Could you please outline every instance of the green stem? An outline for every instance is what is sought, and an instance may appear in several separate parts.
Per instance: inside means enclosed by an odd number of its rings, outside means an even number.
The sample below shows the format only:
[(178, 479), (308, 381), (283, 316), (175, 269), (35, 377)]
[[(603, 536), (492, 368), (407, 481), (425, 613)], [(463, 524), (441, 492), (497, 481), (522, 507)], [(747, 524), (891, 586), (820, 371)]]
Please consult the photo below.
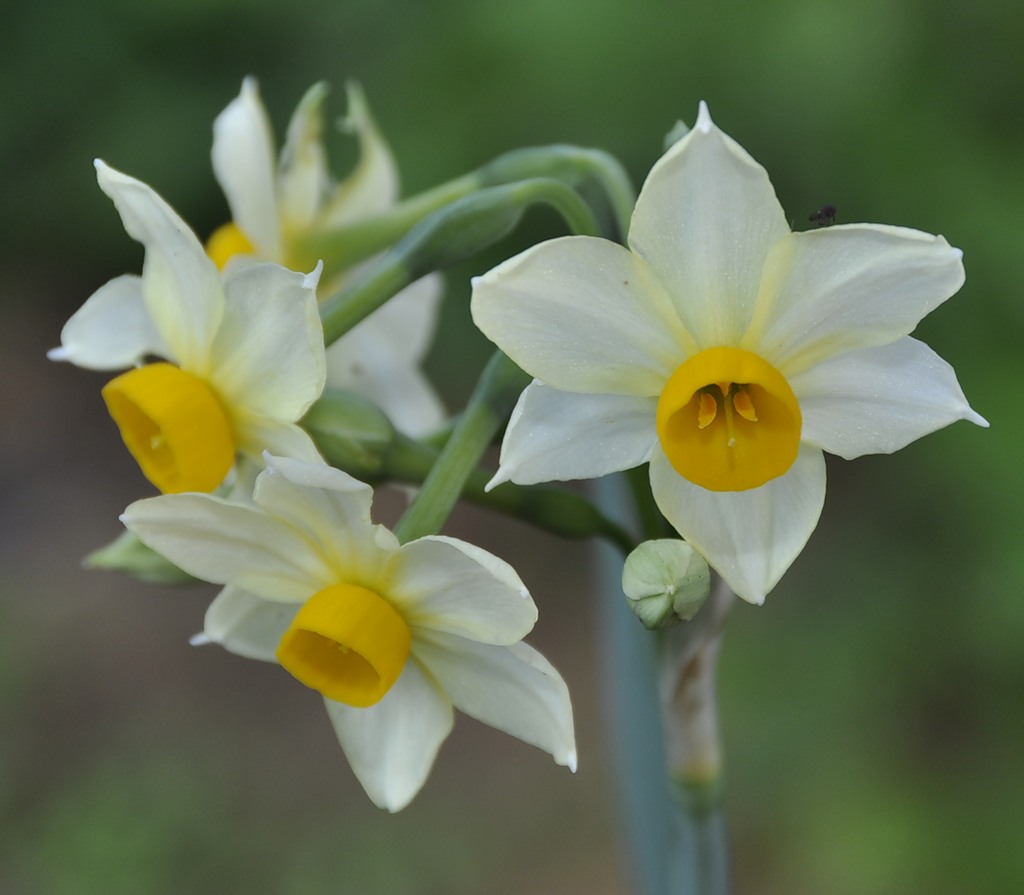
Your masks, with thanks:
[(644, 540), (653, 540), (673, 536), (658, 508), (651, 492), (648, 465), (643, 465), (627, 470), (624, 474), (628, 483), (633, 502), (633, 507), (638, 519)]
[[(455, 427), (441, 431), (438, 443), (418, 441), (395, 431), (382, 412), (369, 402), (348, 393), (328, 388), (301, 422), (328, 463), (371, 485), (389, 482), (421, 486), (437, 461), (441, 449)], [(569, 538), (602, 537), (627, 554), (637, 545), (632, 535), (597, 509), (589, 500), (579, 494), (558, 488), (538, 486), (522, 486), (507, 482), (490, 491), (485, 490), (494, 472), (477, 467), (470, 472), (463, 489), (462, 497), (487, 508), (518, 518), (550, 533)]]
[(563, 216), (574, 233), (597, 234), (597, 226), (592, 213), (584, 201), (562, 182), (551, 179), (533, 179), (478, 191), (455, 201), (425, 218), (365, 271), (363, 276), (320, 305), (326, 345), (330, 345), (400, 290), (431, 271), (442, 269), (473, 255), (504, 237), (516, 227), (529, 206), (540, 203), (552, 206)]
[(616, 158), (605, 151), (566, 145), (517, 149), (503, 155), (477, 171), (484, 186), (535, 177), (554, 177), (576, 187), (589, 176), (599, 183), (608, 199), (614, 213), (620, 241), (625, 239), (637, 195), (628, 174)]
[(459, 421), (412, 502), (393, 531), (402, 543), (439, 532), (447, 520), (469, 477), (489, 444), (506, 420), (523, 388), (531, 379), (501, 352), (496, 352), (486, 366)]
[(635, 199), (635, 192), (628, 175), (617, 159), (604, 151), (564, 145), (518, 149), (504, 154), (474, 171), (404, 200), (385, 212), (362, 221), (308, 234), (293, 246), (294, 262), (300, 269), (311, 269), (320, 258), (325, 261), (324, 278), (328, 278), (387, 249), (424, 218), (451, 203), (481, 189), (535, 178), (556, 179), (573, 188), (590, 176), (601, 185), (613, 210), (621, 238), (625, 237)]
[(324, 280), (388, 248), (426, 216), (451, 203), (477, 190), (483, 185), (480, 177), (475, 171), (402, 201), (387, 211), (355, 223), (339, 226), (328, 230), (312, 231), (297, 242), (293, 249), (300, 269), (311, 269), (319, 259), (324, 259)]
[(660, 692), (669, 776), (673, 782), (679, 813), (679, 839), (672, 868), (673, 891), (701, 895), (729, 895), (728, 847), (723, 804), (724, 789), (722, 781), (716, 694), (716, 670), (724, 623), (736, 597), (722, 580), (718, 578), (704, 607), (692, 621), (664, 632), (661, 645)]

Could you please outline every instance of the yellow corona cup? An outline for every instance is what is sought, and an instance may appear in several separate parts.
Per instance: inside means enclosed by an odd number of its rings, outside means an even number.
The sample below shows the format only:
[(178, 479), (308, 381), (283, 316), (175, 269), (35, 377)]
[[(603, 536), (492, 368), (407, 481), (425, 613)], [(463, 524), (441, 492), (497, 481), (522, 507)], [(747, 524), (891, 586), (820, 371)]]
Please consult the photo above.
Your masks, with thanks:
[(281, 665), (301, 682), (330, 699), (356, 707), (367, 707), (376, 703), (390, 690), (401, 673), (409, 653), (411, 638), (408, 626), (392, 606), (374, 591), (356, 585), (340, 584), (322, 589), (306, 601), (281, 639), (276, 655)]
[(138, 463), (145, 477), (164, 493), (195, 491), (209, 492), (221, 484), (234, 463), (235, 447), (231, 427), (223, 406), (209, 385), (201, 379), (171, 364), (160, 362), (134, 369), (115, 378), (101, 391), (108, 410), (120, 430), (125, 444)]

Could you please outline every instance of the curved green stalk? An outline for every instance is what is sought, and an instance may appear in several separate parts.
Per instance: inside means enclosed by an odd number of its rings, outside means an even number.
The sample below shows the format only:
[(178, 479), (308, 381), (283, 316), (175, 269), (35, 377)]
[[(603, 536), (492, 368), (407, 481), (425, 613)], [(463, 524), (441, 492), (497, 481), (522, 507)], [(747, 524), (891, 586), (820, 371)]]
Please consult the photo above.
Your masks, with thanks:
[(597, 234), (597, 226), (592, 213), (584, 201), (566, 185), (558, 180), (538, 178), (485, 189), (459, 199), (426, 217), (365, 271), (363, 275), (321, 305), (325, 344), (331, 344), (403, 288), (427, 273), (444, 268), (473, 255), (509, 234), (518, 224), (526, 210), (533, 204), (547, 204), (559, 212), (575, 233)]
[(395, 534), (402, 543), (440, 531), (462, 493), (464, 485), (487, 447), (510, 413), (520, 393), (530, 381), (529, 377), (500, 351), (494, 354), (484, 370), (455, 429), (412, 502), (394, 529)]
[(626, 235), (635, 199), (635, 192), (628, 175), (618, 160), (604, 151), (565, 145), (554, 145), (515, 150), (501, 155), (476, 170), (399, 202), (387, 211), (361, 221), (307, 234), (295, 246), (295, 263), (302, 269), (312, 269), (320, 258), (324, 260), (324, 276), (328, 278), (387, 249), (424, 218), (450, 204), (482, 189), (530, 179), (556, 179), (573, 188), (590, 178), (600, 184), (614, 213), (621, 241)]
[[(356, 396), (328, 389), (302, 421), (302, 425), (313, 439), (319, 451), (329, 463), (372, 485), (388, 482), (421, 486), (437, 461), (440, 451), (450, 434), (450, 429), (437, 444), (418, 441), (396, 432), (379, 410)], [(461, 497), (486, 508), (512, 516), (550, 533), (569, 538), (601, 537), (627, 554), (636, 547), (636, 541), (629, 532), (599, 511), (593, 503), (579, 494), (558, 488), (541, 486), (522, 486), (507, 482), (490, 491), (485, 490), (494, 472), (477, 467), (470, 471), (464, 485)]]

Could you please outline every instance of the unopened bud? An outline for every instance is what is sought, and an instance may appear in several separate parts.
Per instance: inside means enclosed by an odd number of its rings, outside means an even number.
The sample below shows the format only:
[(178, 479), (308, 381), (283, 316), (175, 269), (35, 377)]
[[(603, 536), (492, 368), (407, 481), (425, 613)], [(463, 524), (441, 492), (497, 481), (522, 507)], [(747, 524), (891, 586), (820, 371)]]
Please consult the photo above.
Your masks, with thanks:
[(643, 542), (626, 559), (623, 572), (622, 587), (632, 610), (649, 630), (662, 629), (694, 617), (705, 601), (710, 591), (710, 570), (705, 560), (685, 542), (676, 538)]
[(88, 555), (83, 562), (86, 567), (126, 573), (148, 583), (175, 585), (196, 582), (195, 578), (182, 570), (144, 544), (131, 532), (125, 531), (110, 544)]
[(394, 442), (395, 430), (385, 414), (373, 403), (355, 394), (335, 389), (326, 389), (321, 397), (308, 412), (299, 424), (310, 434), (321, 453), (329, 463), (364, 481), (372, 481), (380, 476), (384, 465), (384, 455)]

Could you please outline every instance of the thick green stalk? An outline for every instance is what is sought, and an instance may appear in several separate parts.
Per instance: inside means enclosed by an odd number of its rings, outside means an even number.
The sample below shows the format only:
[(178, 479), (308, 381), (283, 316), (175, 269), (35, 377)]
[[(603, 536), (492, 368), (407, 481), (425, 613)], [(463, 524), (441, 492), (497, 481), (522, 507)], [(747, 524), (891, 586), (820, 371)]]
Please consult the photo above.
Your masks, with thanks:
[(486, 366), (459, 421), (419, 491), (394, 529), (396, 536), (403, 543), (440, 531), (462, 493), (464, 485), (489, 444), (509, 415), (519, 395), (531, 379), (501, 352), (496, 352)]
[(565, 145), (554, 145), (514, 150), (500, 156), (476, 170), (402, 201), (387, 211), (362, 221), (308, 234), (293, 247), (295, 265), (301, 269), (311, 269), (319, 259), (324, 259), (326, 279), (387, 249), (424, 218), (451, 203), (481, 189), (534, 178), (556, 179), (573, 188), (589, 178), (600, 184), (614, 212), (621, 239), (625, 238), (636, 195), (628, 175), (617, 159), (604, 151)]
[(660, 692), (669, 776), (673, 783), (679, 811), (678, 843), (672, 868), (673, 892), (696, 895), (729, 895), (728, 844), (723, 802), (724, 794), (717, 716), (716, 671), (724, 624), (736, 597), (720, 577), (703, 608), (693, 620), (664, 632), (661, 644), (660, 673)]
[(400, 290), (427, 273), (444, 268), (473, 255), (510, 234), (530, 205), (542, 203), (552, 206), (565, 218), (573, 232), (596, 234), (597, 225), (587, 204), (563, 182), (551, 179), (532, 179), (481, 190), (457, 200), (426, 217), (365, 271), (363, 275), (321, 305), (325, 344), (330, 345)]
[[(446, 431), (437, 446), (415, 440), (396, 432), (378, 409), (353, 395), (328, 389), (302, 421), (302, 425), (312, 437), (319, 451), (329, 463), (372, 485), (389, 482), (422, 486), (452, 431)], [(567, 538), (602, 537), (627, 555), (637, 544), (630, 533), (602, 513), (582, 495), (561, 489), (541, 486), (521, 486), (508, 482), (490, 491), (484, 490), (494, 473), (476, 466), (470, 473), (463, 488), (462, 498), (529, 523), (540, 529)]]

